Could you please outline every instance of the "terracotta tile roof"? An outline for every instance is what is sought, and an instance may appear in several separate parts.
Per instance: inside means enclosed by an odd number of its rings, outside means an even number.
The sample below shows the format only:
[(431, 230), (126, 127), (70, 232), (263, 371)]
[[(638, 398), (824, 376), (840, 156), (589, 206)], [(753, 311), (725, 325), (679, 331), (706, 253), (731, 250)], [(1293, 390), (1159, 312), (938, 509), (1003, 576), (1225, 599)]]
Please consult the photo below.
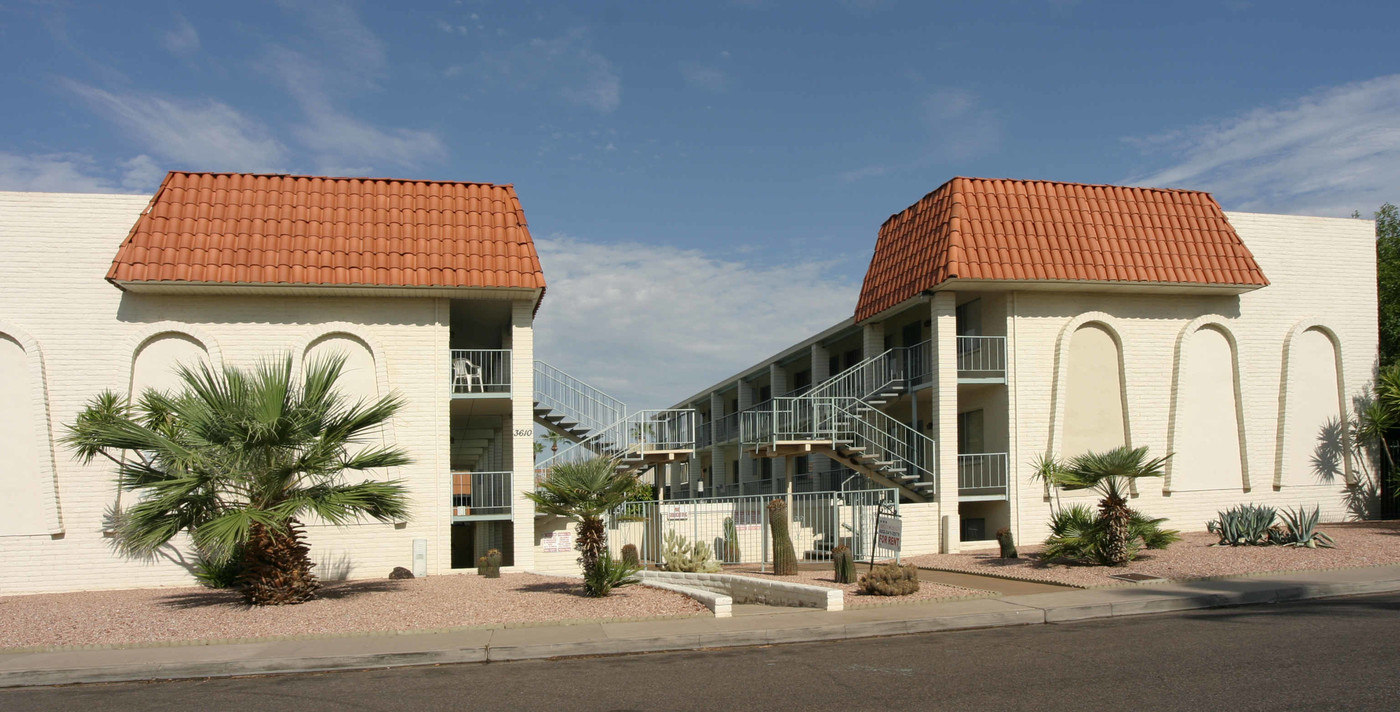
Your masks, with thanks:
[(118, 251), (107, 278), (115, 283), (177, 283), (401, 287), (503, 287), (544, 289), (545, 281), (518, 197), (512, 186), (477, 183), (278, 175), (170, 172)]
[(1255, 288), (1269, 283), (1214, 199), (1206, 192), (1023, 180), (1003, 180), (956, 177), (885, 222), (880, 229), (875, 251), (864, 281), (855, 317), (859, 322), (949, 280), (1078, 281), (1228, 286)]

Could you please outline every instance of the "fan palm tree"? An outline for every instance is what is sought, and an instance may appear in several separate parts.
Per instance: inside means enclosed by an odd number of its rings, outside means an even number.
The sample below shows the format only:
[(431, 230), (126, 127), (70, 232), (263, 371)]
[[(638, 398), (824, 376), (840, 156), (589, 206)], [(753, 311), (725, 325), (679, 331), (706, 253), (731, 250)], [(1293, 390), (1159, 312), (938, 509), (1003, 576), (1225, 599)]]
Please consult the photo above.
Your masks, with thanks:
[(550, 468), (548, 474), (535, 491), (525, 492), (540, 513), (580, 519), (575, 547), (580, 551), (579, 561), (583, 568), (586, 580), (591, 580), (606, 547), (606, 531), (603, 518), (609, 512), (625, 502), (637, 478), (633, 475), (619, 472), (616, 459), (599, 457), (583, 461), (560, 463)]
[(298, 521), (308, 515), (338, 526), (367, 517), (382, 521), (402, 521), (407, 515), (406, 491), (401, 481), (346, 482), (345, 474), (409, 464), (407, 453), (393, 446), (365, 444), (404, 405), (399, 395), (350, 403), (336, 387), (346, 360), (338, 356), (311, 361), (299, 382), (293, 378), (291, 356), (259, 362), (253, 369), (180, 366), (181, 390), (169, 394), (148, 389), (134, 405), (111, 391), (97, 396), (69, 427), (64, 440), (85, 463), (101, 455), (115, 462), (119, 488), (137, 494), (137, 502), (116, 516), (116, 543), (122, 554), (148, 558), (182, 532), (188, 533), (201, 558), (217, 566), (236, 564), (245, 598), (255, 605), (297, 603), (313, 598), (318, 585)]
[(1102, 497), (1099, 504), (1099, 514), (1105, 530), (1104, 548), (1102, 558), (1106, 564), (1124, 565), (1132, 558), (1132, 511), (1127, 504), (1131, 482), (1139, 478), (1164, 476), (1164, 466), (1171, 455), (1149, 460), (1147, 447), (1131, 448), (1121, 446), (1104, 452), (1089, 452), (1072, 458), (1063, 467), (1045, 467), (1040, 474), (1049, 482), (1066, 490), (1093, 489)]

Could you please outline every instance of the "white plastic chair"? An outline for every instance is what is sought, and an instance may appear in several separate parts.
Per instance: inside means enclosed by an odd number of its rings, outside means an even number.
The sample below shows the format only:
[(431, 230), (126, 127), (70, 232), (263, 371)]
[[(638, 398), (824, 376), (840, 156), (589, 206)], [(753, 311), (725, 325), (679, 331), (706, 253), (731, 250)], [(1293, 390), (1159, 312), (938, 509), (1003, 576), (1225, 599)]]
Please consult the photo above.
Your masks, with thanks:
[[(464, 357), (459, 357), (454, 359), (452, 363), (453, 373), (453, 392), (469, 392), (482, 390), (482, 381), (481, 368)], [(459, 390), (458, 386), (465, 386), (465, 390)]]

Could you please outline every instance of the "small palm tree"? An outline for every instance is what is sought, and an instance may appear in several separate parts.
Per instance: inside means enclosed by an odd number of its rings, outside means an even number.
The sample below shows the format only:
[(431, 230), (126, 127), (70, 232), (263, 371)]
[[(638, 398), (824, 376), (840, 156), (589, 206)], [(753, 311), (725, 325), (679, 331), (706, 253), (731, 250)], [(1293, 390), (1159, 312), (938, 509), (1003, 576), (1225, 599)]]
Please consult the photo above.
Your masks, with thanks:
[(1111, 565), (1124, 565), (1132, 558), (1132, 511), (1127, 504), (1131, 482), (1139, 478), (1164, 476), (1164, 466), (1170, 455), (1148, 460), (1148, 447), (1130, 448), (1121, 446), (1105, 452), (1091, 452), (1076, 456), (1062, 466), (1042, 468), (1040, 475), (1047, 481), (1066, 490), (1092, 489), (1100, 494), (1099, 513), (1105, 529), (1103, 561)]
[[(579, 519), (576, 547), (580, 553), (579, 561), (583, 568), (586, 580), (592, 580), (606, 547), (606, 530), (603, 517), (625, 502), (636, 481), (636, 476), (618, 472), (616, 459), (598, 457), (586, 461), (563, 463), (551, 467), (545, 479), (539, 483), (538, 490), (525, 493), (541, 513)], [(603, 595), (587, 587), (588, 595)]]
[(344, 473), (407, 465), (411, 459), (398, 447), (363, 444), (404, 405), (397, 395), (349, 404), (336, 386), (345, 364), (343, 356), (314, 360), (299, 383), (293, 377), (290, 355), (246, 369), (227, 366), (222, 369), (179, 367), (182, 390), (169, 394), (147, 389), (135, 406), (111, 391), (97, 396), (69, 427), (64, 441), (86, 463), (101, 455), (116, 463), (119, 488), (138, 494), (138, 502), (117, 514), (116, 541), (119, 550), (130, 556), (150, 556), (182, 532), (188, 533), (201, 557), (216, 566), (238, 564), (244, 596), (255, 605), (298, 603), (312, 598), (318, 586), (298, 520), (309, 515), (339, 526), (366, 516), (381, 521), (401, 521), (407, 514), (405, 487), (398, 481), (344, 482)]

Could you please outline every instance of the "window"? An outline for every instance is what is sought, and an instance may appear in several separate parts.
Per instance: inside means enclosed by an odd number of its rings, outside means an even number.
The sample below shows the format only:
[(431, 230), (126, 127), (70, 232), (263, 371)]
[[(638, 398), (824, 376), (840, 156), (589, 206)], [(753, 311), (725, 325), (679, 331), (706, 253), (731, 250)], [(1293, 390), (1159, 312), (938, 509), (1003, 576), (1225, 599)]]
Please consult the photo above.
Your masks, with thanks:
[(956, 326), (956, 334), (963, 336), (982, 336), (982, 324), (980, 299), (975, 299), (956, 307), (955, 314)]
[(973, 454), (985, 452), (983, 410), (977, 410), (959, 413), (957, 426), (958, 454)]
[(907, 347), (916, 345), (922, 341), (922, 323), (917, 321), (904, 326), (901, 332), (902, 345)]
[(770, 400), (773, 397), (771, 385), (764, 385), (759, 390), (759, 401), (762, 402)]
[(792, 385), (794, 389), (799, 389), (807, 387), (811, 385), (811, 370), (804, 370), (795, 374)]

